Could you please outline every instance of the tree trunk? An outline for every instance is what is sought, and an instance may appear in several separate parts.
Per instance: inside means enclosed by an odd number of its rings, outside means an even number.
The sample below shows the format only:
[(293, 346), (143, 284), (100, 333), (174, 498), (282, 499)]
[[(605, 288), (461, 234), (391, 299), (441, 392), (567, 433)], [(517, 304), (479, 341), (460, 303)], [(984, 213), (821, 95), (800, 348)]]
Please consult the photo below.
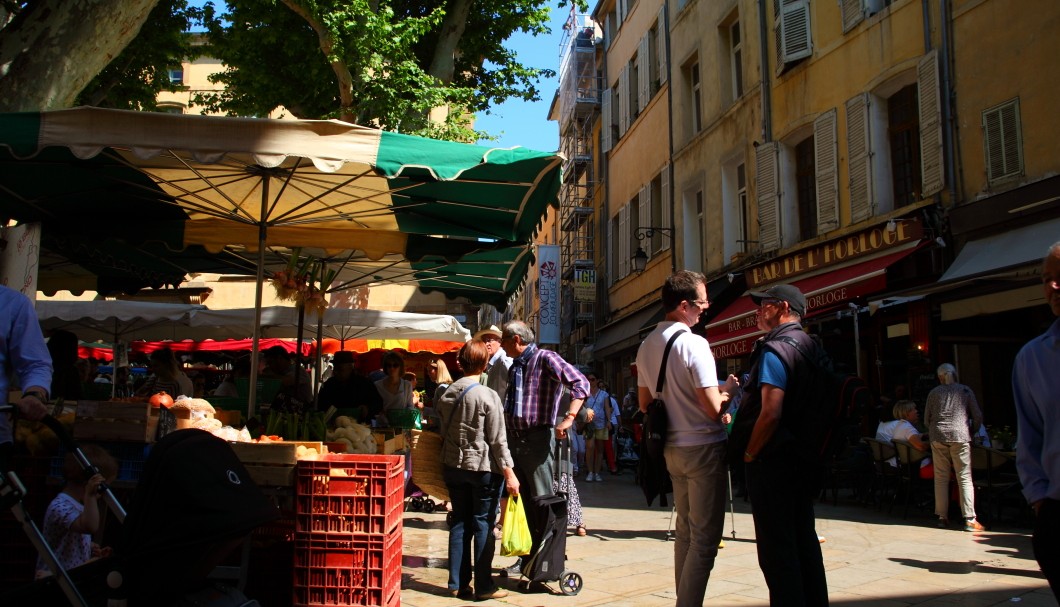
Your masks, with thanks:
[(110, 63), (138, 34), (142, 25), (159, 0), (44, 0), (32, 4), (0, 30), (0, 111), (39, 111), (70, 107), (84, 87)]
[(446, 84), (451, 83), (454, 75), (456, 54), (466, 27), (468, 17), (475, 0), (449, 0), (445, 17), (443, 21), (437, 45), (429, 68), (428, 73)]
[[(353, 77), (347, 64), (343, 60), (335, 59), (329, 61), (335, 75), (339, 93), (341, 106), (339, 119), (348, 123), (357, 124), (358, 119), (353, 107)], [(282, 0), (287, 7), (307, 21), (318, 37), (320, 49), (326, 58), (331, 55), (334, 43), (330, 34), (325, 27), (308, 9), (304, 7), (296, 0)]]

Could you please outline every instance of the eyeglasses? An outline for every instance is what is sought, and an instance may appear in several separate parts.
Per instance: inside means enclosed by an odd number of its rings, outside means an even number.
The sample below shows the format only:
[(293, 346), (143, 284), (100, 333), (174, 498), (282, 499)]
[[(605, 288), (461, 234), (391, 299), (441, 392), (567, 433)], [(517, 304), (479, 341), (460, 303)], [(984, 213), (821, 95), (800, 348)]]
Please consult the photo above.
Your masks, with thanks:
[(687, 302), (696, 306), (700, 308), (706, 308), (709, 304), (709, 300), (686, 300)]
[(494, 335), (485, 335), (480, 339), (484, 342), (488, 342), (495, 341), (499, 342), (502, 339)]

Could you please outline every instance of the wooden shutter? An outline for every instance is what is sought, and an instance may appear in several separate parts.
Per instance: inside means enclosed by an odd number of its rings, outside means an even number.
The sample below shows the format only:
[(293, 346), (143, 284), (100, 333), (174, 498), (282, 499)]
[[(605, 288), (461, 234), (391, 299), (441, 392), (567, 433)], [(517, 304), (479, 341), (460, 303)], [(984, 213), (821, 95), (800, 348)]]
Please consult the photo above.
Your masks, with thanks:
[(647, 105), (651, 97), (650, 88), (651, 74), (650, 59), (649, 55), (650, 39), (649, 35), (647, 31), (640, 41), (637, 60), (638, 64), (638, 102), (637, 106), (642, 113)]
[(852, 224), (871, 217), (874, 205), (871, 153), (872, 147), (870, 117), (870, 97), (868, 93), (862, 93), (846, 101), (849, 186)]
[(614, 223), (613, 218), (606, 219), (606, 234), (607, 240), (605, 248), (606, 254), (606, 267), (608, 284), (614, 284), (617, 280), (617, 268), (616, 266), (617, 252), (614, 229)]
[(619, 280), (628, 275), (631, 254), (630, 247), (630, 243), (632, 236), (629, 226), (630, 207), (628, 203), (619, 210), (619, 222), (617, 238), (618, 238), (618, 278)]
[[(650, 226), (655, 227), (651, 220), (650, 193), (650, 184), (642, 187), (638, 194), (638, 227), (644, 236), (643, 229)], [(649, 259), (653, 257), (654, 248), (651, 243), (654, 238), (646, 238), (643, 240), (634, 240), (637, 244), (632, 246), (635, 251), (636, 246), (641, 246), (649, 256)]]
[(660, 84), (667, 82), (669, 68), (666, 55), (666, 44), (669, 34), (666, 21), (666, 3), (664, 2), (662, 7), (659, 12), (658, 16), (657, 37), (656, 42), (657, 44), (656, 55), (658, 63), (658, 71)]
[(612, 96), (611, 89), (607, 88), (602, 92), (601, 111), (602, 120), (601, 123), (601, 147), (604, 154), (612, 149), (612, 127), (613, 123), (612, 114)]
[(864, 18), (864, 13), (863, 0), (840, 0), (840, 6), (842, 14), (843, 33), (848, 32), (860, 23)]
[(922, 183), (921, 198), (925, 198), (942, 190), (944, 185), (944, 161), (943, 138), (941, 115), (941, 100), (944, 96), (940, 90), (937, 50), (933, 50), (920, 59), (918, 64), (917, 79), (921, 172)]
[(835, 107), (817, 118), (814, 123), (814, 157), (817, 205), (817, 233), (821, 234), (839, 227), (838, 200), (838, 168), (837, 113)]
[(775, 21), (774, 26), (777, 45), (777, 60), (778, 70), (786, 64), (810, 56), (812, 52), (812, 47), (810, 25), (810, 11), (809, 0), (774, 0), (774, 13)]
[[(661, 199), (660, 203), (662, 228), (672, 228), (672, 219), (673, 207), (670, 201), (670, 180), (669, 173), (670, 165), (666, 164), (663, 168), (660, 174), (661, 182)], [(671, 233), (663, 232), (662, 248), (665, 249), (671, 247)]]
[(756, 180), (759, 232), (758, 239), (760, 247), (766, 251), (775, 249), (780, 246), (779, 213), (779, 144), (775, 142), (760, 144), (756, 150)]
[(622, 68), (619, 78), (619, 139), (625, 135), (630, 123), (629, 116), (629, 80), (630, 72), (628, 64)]
[(624, 22), (627, 15), (628, 9), (628, 0), (617, 0), (616, 6), (619, 28), (621, 28), (621, 26)]
[(982, 116), (988, 182), (992, 183), (1022, 174), (1023, 170), (1021, 127), (1019, 99), (1017, 98), (985, 111)]

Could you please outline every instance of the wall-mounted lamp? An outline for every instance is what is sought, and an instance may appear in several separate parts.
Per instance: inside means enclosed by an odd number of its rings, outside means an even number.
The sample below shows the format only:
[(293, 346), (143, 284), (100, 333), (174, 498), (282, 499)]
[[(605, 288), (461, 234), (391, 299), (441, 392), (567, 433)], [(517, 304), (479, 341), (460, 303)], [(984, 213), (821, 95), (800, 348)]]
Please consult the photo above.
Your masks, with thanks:
[(893, 219), (889, 219), (886, 224), (886, 231), (889, 233), (894, 233), (897, 229), (897, 222)]
[(742, 275), (744, 273), (740, 272), (731, 272), (727, 274), (727, 279), (730, 284), (734, 283), (737, 277)]
[[(637, 228), (633, 234), (638, 241), (652, 238), (656, 232), (664, 233), (669, 235), (672, 240), (674, 233), (674, 228), (668, 228), (649, 226)], [(639, 273), (643, 272), (649, 259), (648, 255), (639, 245), (631, 260), (633, 270)]]

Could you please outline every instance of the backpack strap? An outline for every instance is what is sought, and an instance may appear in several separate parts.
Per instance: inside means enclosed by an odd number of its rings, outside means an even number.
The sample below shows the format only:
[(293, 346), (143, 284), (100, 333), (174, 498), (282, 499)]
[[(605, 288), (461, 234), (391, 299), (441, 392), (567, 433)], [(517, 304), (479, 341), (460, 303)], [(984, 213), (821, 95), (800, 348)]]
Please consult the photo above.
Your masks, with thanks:
[(661, 363), (656, 388), (656, 398), (661, 398), (661, 394), (665, 379), (665, 372), (669, 354), (674, 343), (680, 335), (686, 332), (685, 330), (679, 330), (673, 334), (667, 343)]

